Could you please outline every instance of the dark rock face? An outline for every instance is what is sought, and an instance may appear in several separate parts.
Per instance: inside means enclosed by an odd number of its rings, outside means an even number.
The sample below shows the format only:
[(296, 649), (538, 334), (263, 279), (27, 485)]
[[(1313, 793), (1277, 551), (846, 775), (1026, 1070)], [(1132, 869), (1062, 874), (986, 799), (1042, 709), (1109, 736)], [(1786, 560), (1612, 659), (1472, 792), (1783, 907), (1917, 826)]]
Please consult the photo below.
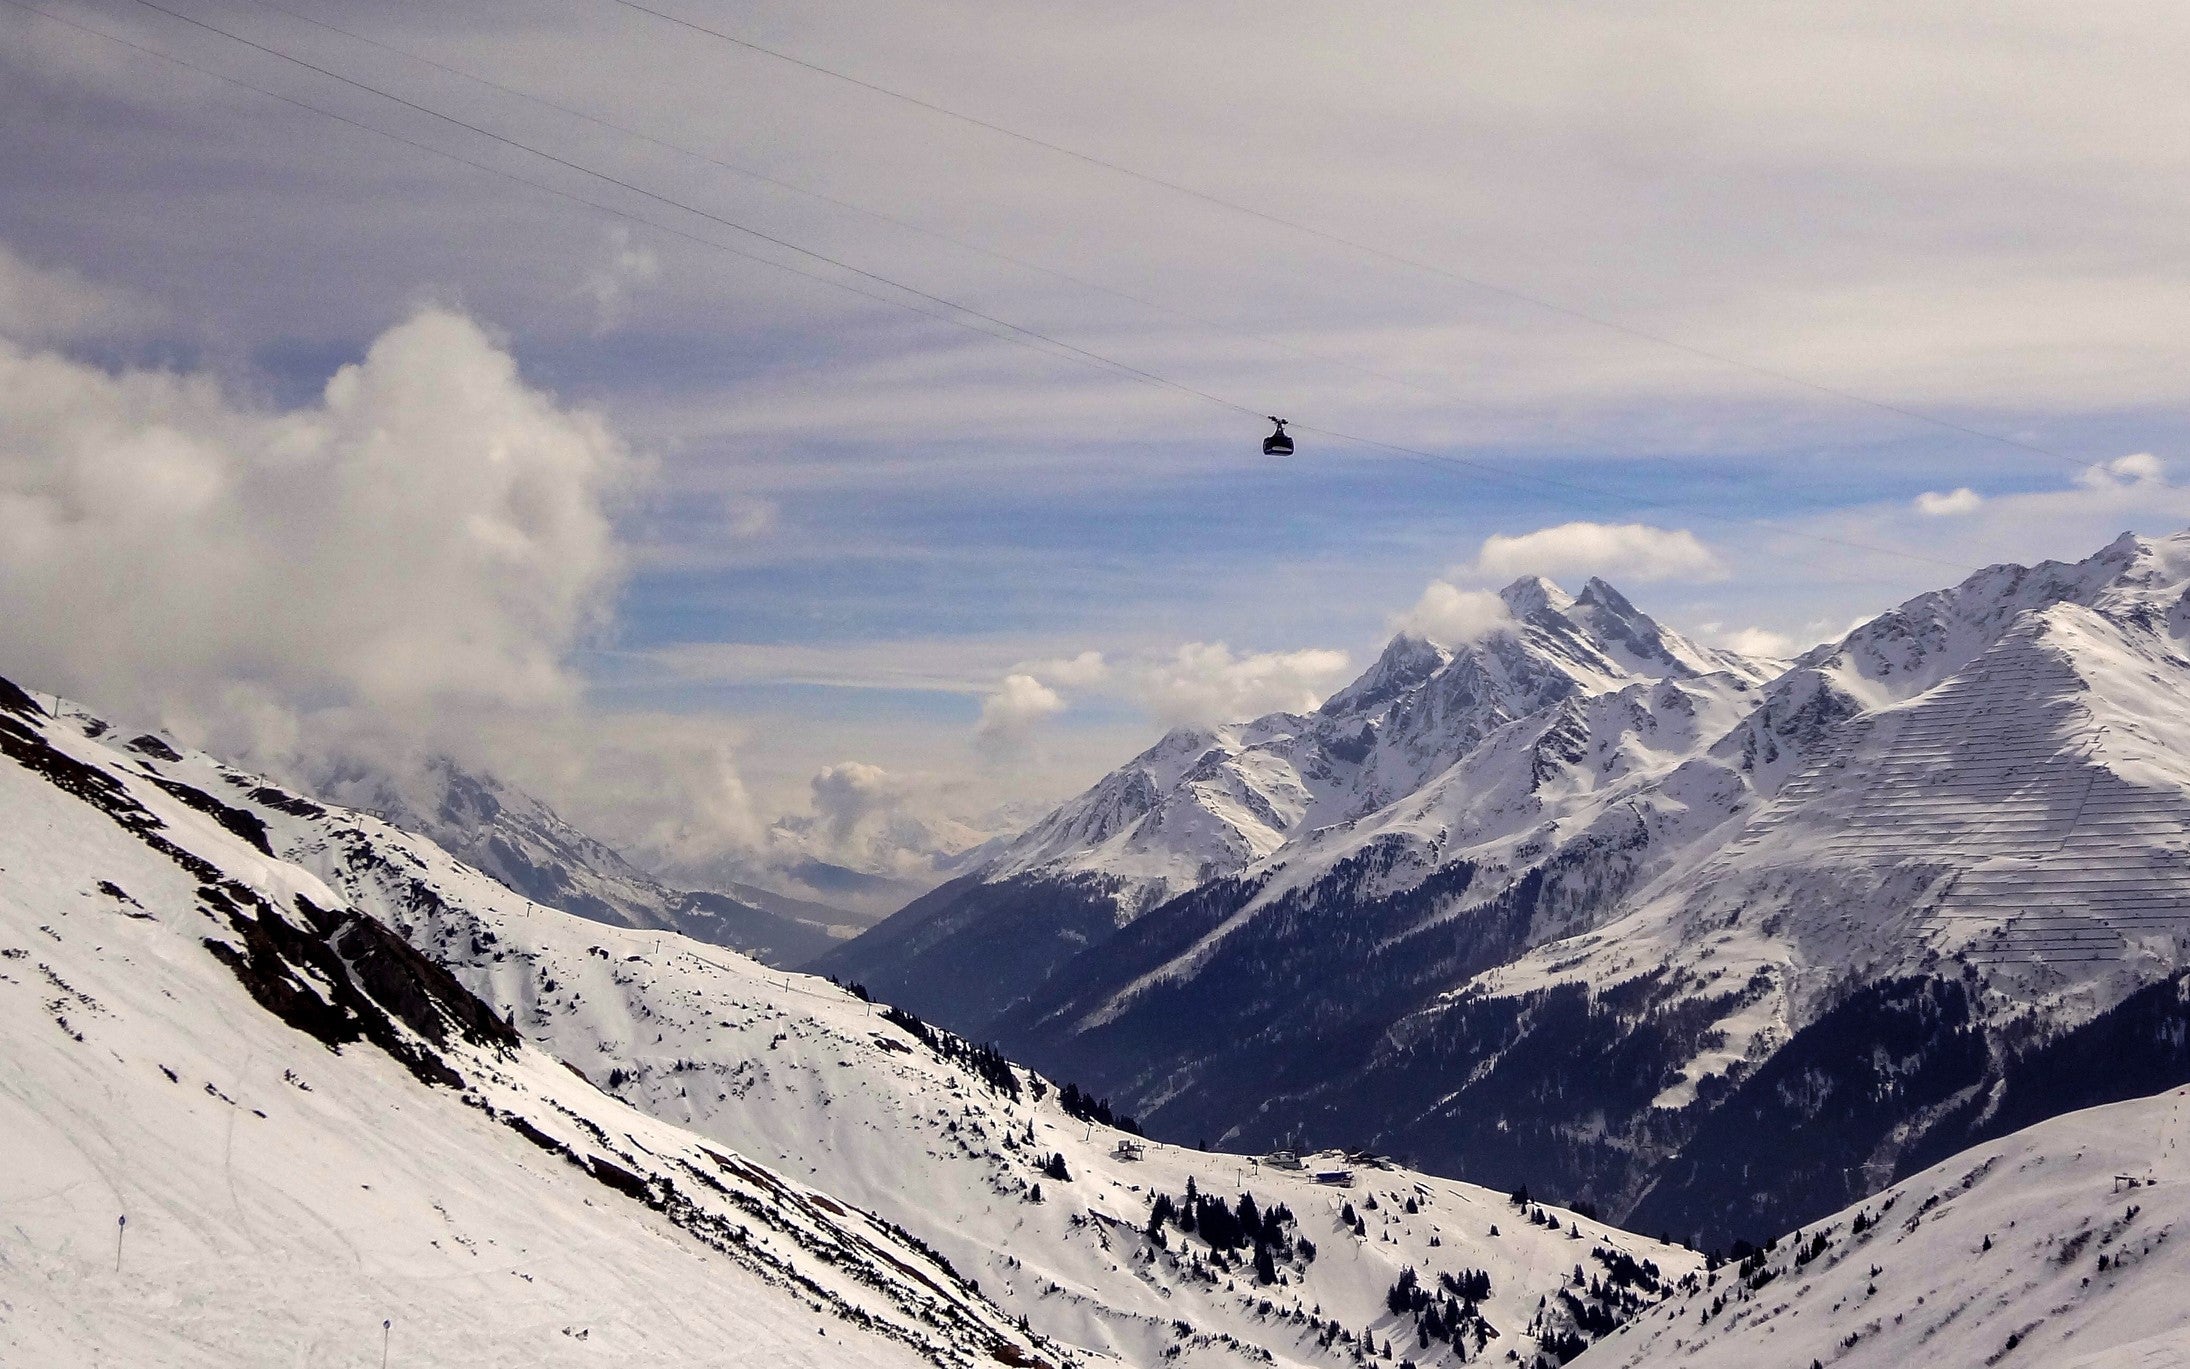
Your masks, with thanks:
[(1715, 1106), (1690, 1108), (1691, 1134), (1676, 1156), (1656, 1168), (1648, 1193), (1629, 1211), (1631, 1220), (1696, 1235), (1713, 1244), (1781, 1232), (1838, 1209), (1892, 1180), (1903, 1132), (1985, 1081), (1991, 1067), (1989, 1045), (1974, 1021), (1971, 990), (1960, 979), (1906, 978), (1863, 985), (1770, 1056)]
[(274, 855), (269, 843), (267, 823), (255, 813), (224, 803), (194, 786), (156, 777), (154, 781), (163, 790), (186, 805), (213, 818), (229, 831), (247, 842), (264, 855)]
[[(323, 910), (300, 898), (293, 916), (163, 834), (162, 820), (138, 803), (113, 775), (67, 755), (14, 717), (0, 717), (0, 753), (109, 817), (117, 826), (200, 881), (197, 899), (206, 913), (231, 936), (207, 937), (202, 943), (272, 1015), (333, 1048), (364, 1039), (386, 1051), (425, 1083), (462, 1087), (462, 1079), (434, 1050), (454, 1031), (479, 1044), (511, 1049), (518, 1043), (515, 1031), (446, 972), (365, 914)], [(216, 820), (261, 851), (267, 850), (264, 822), (188, 786), (155, 779), (162, 789)]]
[(1056, 968), (1087, 948), (1107, 941), (1118, 931), (1112, 884), (1095, 877), (1068, 879), (1025, 877), (984, 884), (977, 875), (957, 879), (916, 900), (871, 930), (810, 962), (808, 971), (864, 984), (880, 999), (905, 1006), (978, 1038), (1003, 1011), (1044, 983)]

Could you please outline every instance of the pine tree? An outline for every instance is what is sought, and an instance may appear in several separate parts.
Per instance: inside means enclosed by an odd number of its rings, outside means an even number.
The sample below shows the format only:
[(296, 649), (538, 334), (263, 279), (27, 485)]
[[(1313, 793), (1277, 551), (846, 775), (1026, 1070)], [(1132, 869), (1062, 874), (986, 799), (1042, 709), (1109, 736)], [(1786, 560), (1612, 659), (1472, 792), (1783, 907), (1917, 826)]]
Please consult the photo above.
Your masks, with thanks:
[(1150, 1236), (1156, 1236), (1166, 1224), (1175, 1220), (1177, 1210), (1169, 1194), (1158, 1193), (1153, 1202), (1147, 1225), (1147, 1231)]

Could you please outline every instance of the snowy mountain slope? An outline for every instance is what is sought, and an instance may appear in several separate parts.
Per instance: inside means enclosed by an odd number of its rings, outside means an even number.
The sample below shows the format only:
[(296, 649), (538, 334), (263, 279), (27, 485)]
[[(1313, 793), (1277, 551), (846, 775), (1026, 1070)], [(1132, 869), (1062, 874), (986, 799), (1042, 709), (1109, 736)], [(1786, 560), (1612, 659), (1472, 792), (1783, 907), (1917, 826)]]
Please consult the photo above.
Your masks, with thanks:
[[(1512, 741), (1512, 728), (1568, 709), (1532, 758), (1527, 784), (1542, 784), (1549, 770), (1600, 762), (1592, 729), (1628, 736), (1626, 719), (1594, 716), (1584, 701), (1636, 690), (1609, 711), (1721, 712), (1725, 701), (1751, 695), (1767, 672), (1755, 662), (1695, 645), (1656, 624), (1603, 581), (1592, 580), (1576, 598), (1539, 579), (1524, 579), (1502, 591), (1512, 626), (1454, 650), (1401, 634), (1361, 678), (1309, 715), (1277, 714), (1239, 725), (1179, 730), (1010, 842), (978, 870), (916, 901), (881, 926), (816, 962), (973, 1030), (988, 1022), (1070, 957), (1101, 943), (1149, 909), (1188, 891), (1290, 862), (1304, 845), (1323, 851), (1326, 866), (1373, 840), (1374, 831), (1351, 843), (1328, 839), (1374, 822), (1396, 805), (1433, 805), (1430, 788), (1496, 737)], [(1474, 802), (1457, 778), (1441, 787), (1446, 806)], [(1653, 717), (1632, 728), (1637, 738), (1663, 720)], [(1492, 835), (1496, 818), (1475, 834)]]
[(309, 777), (309, 792), (330, 802), (376, 814), (399, 828), (425, 835), (456, 856), (538, 902), (602, 922), (646, 929), (670, 929), (780, 965), (796, 965), (814, 958), (864, 925), (859, 919), (819, 905), (775, 897), (753, 898), (740, 888), (676, 890), (639, 870), (613, 849), (573, 827), (544, 802), (492, 776), (468, 770), (439, 755), (410, 770), (347, 761)]
[[(0, 684), (0, 1119), (9, 1150), (0, 1172), (0, 1360), (26, 1364), (214, 1365), (375, 1362), (386, 1329), (392, 1364), (793, 1364), (883, 1366), (1064, 1363), (1068, 1356), (1026, 1335), (908, 1236), (810, 1187), (608, 1097), (535, 1048), (447, 975), (303, 869), (271, 855), (264, 823), (156, 739), (103, 746), (76, 717), (58, 722), (13, 686)], [(265, 800), (300, 803), (251, 783)]]
[[(434, 851), (420, 852), (366, 821), (347, 831), (296, 833), (297, 849), (357, 902), (401, 917), (417, 943), (485, 997), (510, 1009), (519, 1027), (638, 1106), (786, 1167), (921, 1234), (1002, 1306), (1053, 1337), (1150, 1364), (1181, 1348), (1187, 1363), (1345, 1363), (1362, 1333), (1413, 1335), (1382, 1303), (1403, 1268), (1488, 1271), (1493, 1287), (1479, 1309), (1507, 1346), (1527, 1350), (1536, 1299), (1554, 1295), (1571, 1274), (1575, 1238), (1526, 1223), (1502, 1196), (1398, 1170), (1363, 1171), (1363, 1189), (1334, 1192), (1305, 1173), (1253, 1168), (1240, 1158), (1151, 1145), (1140, 1159), (1117, 1154), (1121, 1133), (1070, 1113), (1058, 1089), (943, 1037), (821, 981), (784, 975), (678, 940), (601, 928), (518, 903)], [(1161, 1250), (1144, 1234), (1156, 1190), (1183, 1196), (1190, 1176), (1208, 1191), (1290, 1206), (1317, 1254), (1278, 1267), (1279, 1283), (1259, 1284), (1237, 1256), (1212, 1270), (1209, 1250), (1179, 1233)], [(1672, 1273), (1693, 1266), (1696, 1257), (1585, 1222), (1591, 1240)], [(1344, 1232), (1339, 1209), (1378, 1190), (1384, 1217), (1366, 1216), (1361, 1237)], [(1050, 1156), (1063, 1156), (1064, 1181), (1044, 1171)], [(1555, 1314), (1546, 1332), (1571, 1329)], [(1428, 1212), (1405, 1213), (1409, 1195)]]
[(2190, 1090), (2069, 1114), (1953, 1157), (1860, 1203), (1779, 1239), (1770, 1248), (1723, 1267), (1623, 1328), (1578, 1360), (1583, 1369), (1679, 1364), (1740, 1369), (1762, 1363), (1818, 1363), (1855, 1368), (1920, 1364), (2059, 1366), (2063, 1369), (2114, 1369), (2190, 1362), (2190, 1306), (2180, 1294), (2190, 1283)]
[[(2080, 563), (1996, 568), (1908, 604), (1807, 655), (1763, 688), (1675, 672), (1645, 682), (1563, 666), (1575, 688), (1492, 728), (1421, 786), (1370, 814), (1305, 830), (1263, 860), (1201, 884), (1099, 937), (1094, 897), (1071, 905), (1086, 946), (1046, 970), (1026, 949), (1034, 927), (1064, 904), (1057, 890), (1007, 882), (959, 890), (956, 907), (981, 915), (913, 968), (1016, 1056), (1117, 1097), (1161, 1134), (1239, 1144), (1371, 1144), (1500, 1186), (1524, 1183), (1594, 1203), (1643, 1230), (1675, 1230), (1717, 1243), (1792, 1227), (1990, 1132), (1993, 1100), (2031, 1068), (2048, 1037), (2110, 1031), (2147, 991), (2176, 983), (2190, 949), (2190, 547), (2186, 536), (2121, 540)], [(1451, 666), (1398, 644), (1343, 700), (1424, 699)], [(2123, 1041), (2123, 1056), (2157, 1089), (2180, 1063), (2172, 1017), (2154, 1007), (2150, 1035)], [(2031, 1119), (2120, 1096), (2085, 1080), (2052, 1077)], [(1015, 1006), (952, 995), (983, 974), (1010, 982)], [(1787, 1169), (1765, 1155), (1790, 1129), (1815, 1142)], [(892, 945), (890, 922), (837, 955)]]
[[(2190, 537), (2150, 543), (2124, 540), (2079, 565), (1997, 570), (1875, 622), (1805, 664), (1868, 705), (1803, 746), (1808, 758), (1732, 836), (1630, 896), (1620, 919), (1480, 977), (1468, 994), (1510, 1000), (1557, 985), (1599, 985), (1649, 978), (1652, 1010), (1715, 1011), (1712, 1043), (1682, 1063), (1653, 1105), (1664, 1111), (1690, 1104), (1705, 1081), (1724, 1088), (1837, 1012), (1831, 1030), (1851, 1034), (1836, 1062), (1815, 1062), (1830, 1077), (1862, 1053), (1847, 1002), (1863, 986), (1930, 984), (1897, 996), (1929, 1000), (1948, 1021), (1892, 1052), (1932, 1066), (1904, 1106), (1851, 1131), (1840, 1164), (1892, 1168), (1896, 1151), (1931, 1125), (1916, 1097), (1931, 1089), (1940, 1108), (2010, 1072), (2027, 1036), (2082, 1027), (2147, 985), (2169, 981), (2190, 958), (2190, 718), (2180, 704), (2190, 680), (2183, 630), (2190, 579)], [(1702, 1189), (1729, 1182), (1732, 1154), (1716, 1164), (1677, 1166), (1632, 1209), (1639, 1221), (1684, 1224)], [(1820, 1173), (1732, 1204), (1764, 1229), (1799, 1219), (1803, 1205), (1857, 1196)], [(1773, 1112), (1736, 1099), (1722, 1126), (1745, 1130)], [(1708, 1125), (1694, 1141), (1706, 1152), (1730, 1145)], [(1975, 1059), (1957, 1031), (2008, 1059)]]
[[(1451, 1359), (1454, 1322), (1469, 1351), (1574, 1346), (1647, 1300), (1655, 1283), (1603, 1288), (1613, 1266), (1678, 1278), (1698, 1257), (1569, 1214), (1519, 1208), (1497, 1193), (1401, 1170), (1362, 1166), (1351, 1190), (1318, 1183), (1312, 1171), (1263, 1168), (1241, 1158), (1155, 1146), (1128, 1158), (1094, 1105), (909, 1017), (898, 1017), (824, 981), (774, 972), (741, 957), (671, 935), (614, 928), (546, 909), (377, 818), (306, 803), (202, 756), (109, 749), (64, 725), (87, 757), (215, 797), (231, 821), (325, 882), (326, 897), (392, 926), (533, 1041), (684, 1139), (685, 1151), (637, 1132), (648, 1152), (689, 1155), (691, 1143), (749, 1156), (913, 1232), (1011, 1317), (1024, 1316), (1038, 1332), (1135, 1363), (1331, 1365), (1355, 1362), (1367, 1336), (1407, 1343), (1435, 1301), (1438, 1329), (1414, 1357), (1426, 1364)], [(1184, 1200), (1190, 1178), (1234, 1207), (1245, 1192), (1260, 1210), (1289, 1209), (1269, 1241), (1230, 1245), (1165, 1224), (1160, 1242), (1148, 1230), (1157, 1192)], [(1387, 1297), (1408, 1266), (1434, 1291), (1448, 1273), (1454, 1290), (1395, 1313)], [(1268, 1278), (1255, 1269), (1257, 1243), (1269, 1251)], [(1487, 1276), (1488, 1288), (1462, 1281), (1470, 1270)]]

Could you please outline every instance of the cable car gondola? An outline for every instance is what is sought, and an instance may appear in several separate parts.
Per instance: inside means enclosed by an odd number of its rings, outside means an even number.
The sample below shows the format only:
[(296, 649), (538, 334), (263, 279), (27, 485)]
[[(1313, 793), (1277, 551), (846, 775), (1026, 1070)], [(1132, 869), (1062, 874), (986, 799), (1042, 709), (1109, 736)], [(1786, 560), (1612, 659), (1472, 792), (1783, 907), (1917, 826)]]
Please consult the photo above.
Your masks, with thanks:
[(1286, 421), (1271, 415), (1271, 420), (1276, 426), (1274, 432), (1264, 439), (1262, 446), (1263, 455), (1271, 457), (1291, 457), (1294, 453), (1294, 443), (1286, 431)]

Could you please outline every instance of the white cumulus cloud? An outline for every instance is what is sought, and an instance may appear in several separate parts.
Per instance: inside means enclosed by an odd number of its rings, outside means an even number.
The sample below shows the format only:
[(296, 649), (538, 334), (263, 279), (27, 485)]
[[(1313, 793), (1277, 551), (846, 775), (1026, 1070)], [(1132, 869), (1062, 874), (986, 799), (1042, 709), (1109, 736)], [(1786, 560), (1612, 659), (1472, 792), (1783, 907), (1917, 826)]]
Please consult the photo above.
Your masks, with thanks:
[(1970, 487), (1960, 487), (1950, 492), (1925, 492), (1915, 497), (1914, 506), (1919, 513), (1933, 517), (1956, 516), (1974, 512), (1984, 504), (1984, 498)]
[(908, 784), (884, 768), (863, 762), (849, 761), (827, 766), (815, 774), (810, 782), (811, 806), (829, 836), (841, 845), (862, 823), (901, 804), (909, 792)]
[(1351, 663), (1345, 652), (1322, 649), (1235, 655), (1227, 644), (1194, 642), (1180, 646), (1171, 658), (1137, 665), (1132, 674), (1132, 693), (1151, 714), (1166, 725), (1199, 724), (1241, 720), (1276, 711), (1305, 711), (1313, 709), (1342, 681)]
[(1064, 698), (1031, 674), (1013, 673), (1005, 676), (996, 689), (984, 698), (975, 730), (977, 746), (992, 756), (1002, 758), (1024, 751), (1030, 743), (1033, 727), (1066, 708)]
[(2135, 453), (2089, 467), (2080, 477), (2081, 484), (2098, 489), (2113, 489), (2128, 486), (2165, 483), (2166, 465), (2152, 453)]
[(524, 706), (566, 702), (575, 691), (565, 656), (602, 618), (621, 562), (604, 504), (632, 466), (624, 446), (601, 420), (524, 384), (510, 355), (463, 315), (427, 309), (382, 334), (359, 362), (340, 368), (316, 403), (282, 412), (235, 400), (208, 376), (133, 370), (112, 372), (0, 340), (0, 602), (0, 646), (10, 671), (102, 704), (176, 721), (257, 700), (264, 708), (363, 706), (387, 713), (465, 704)]
[(1729, 628), (1717, 623), (1706, 623), (1699, 626), (1699, 633), (1708, 643), (1746, 656), (1782, 660), (1790, 658), (1799, 650), (1795, 638), (1783, 632), (1756, 626)]
[(1598, 575), (1614, 581), (1712, 581), (1727, 578), (1727, 568), (1713, 551), (1689, 531), (1638, 524), (1606, 524), (1578, 521), (1515, 536), (1493, 535), (1485, 541), (1475, 561), (1466, 570), (1467, 577), (1495, 583), (1533, 574), (1556, 579)]
[(1394, 623), (1397, 628), (1450, 648), (1479, 640), (1514, 623), (1510, 611), (1497, 593), (1485, 590), (1465, 590), (1443, 580), (1431, 582), (1417, 603)]

